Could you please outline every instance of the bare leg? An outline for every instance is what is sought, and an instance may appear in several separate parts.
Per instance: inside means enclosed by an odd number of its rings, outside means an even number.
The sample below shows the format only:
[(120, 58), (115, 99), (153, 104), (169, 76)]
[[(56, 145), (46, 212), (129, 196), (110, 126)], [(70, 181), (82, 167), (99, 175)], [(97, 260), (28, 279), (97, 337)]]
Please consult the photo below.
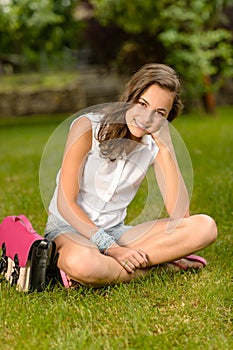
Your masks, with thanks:
[(73, 234), (66, 233), (68, 234), (61, 235), (57, 238), (55, 240), (59, 253), (58, 266), (60, 268), (67, 274), (69, 278), (85, 285), (92, 286), (100, 286), (119, 283), (122, 282), (128, 282), (134, 278), (145, 275), (151, 268), (147, 268), (135, 271), (136, 273), (130, 274), (113, 258), (101, 254), (97, 248), (89, 244), (89, 241), (84, 245), (77, 241), (75, 241)]
[(205, 215), (196, 215), (183, 219), (179, 225), (171, 232), (167, 234), (167, 228), (168, 220), (164, 219), (153, 222), (149, 222), (138, 225), (131, 229), (120, 239), (119, 244), (144, 251), (148, 257), (148, 267), (144, 269), (137, 269), (134, 274), (129, 274), (117, 261), (110, 257), (100, 254), (97, 248), (90, 245), (88, 241), (83, 245), (73, 240), (71, 235), (61, 235), (55, 240), (57, 245), (60, 257), (58, 263), (59, 267), (65, 271), (71, 278), (83, 284), (96, 286), (103, 285), (112, 284), (120, 282), (128, 282), (136, 277), (146, 275), (152, 266), (180, 258), (204, 248), (215, 240), (217, 235), (217, 231), (215, 223), (212, 218)]
[[(147, 253), (149, 260), (148, 266), (151, 266), (174, 260), (180, 258), (204, 248), (214, 241), (217, 236), (217, 230), (216, 225), (213, 219), (206, 215), (195, 215), (183, 219), (177, 227), (171, 232), (167, 233), (168, 221), (167, 219), (158, 220), (157, 222), (150, 222), (144, 223), (135, 227), (130, 230), (120, 239), (119, 244), (122, 245), (128, 246), (135, 249), (140, 249), (146, 253)], [(137, 236), (137, 241), (132, 239)]]

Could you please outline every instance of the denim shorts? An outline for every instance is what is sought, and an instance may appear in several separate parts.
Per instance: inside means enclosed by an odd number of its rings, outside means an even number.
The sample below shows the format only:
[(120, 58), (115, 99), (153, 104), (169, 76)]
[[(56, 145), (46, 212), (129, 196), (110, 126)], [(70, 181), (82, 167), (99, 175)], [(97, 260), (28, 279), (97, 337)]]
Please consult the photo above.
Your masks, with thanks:
[[(62, 234), (73, 233), (77, 234), (79, 236), (83, 237), (75, 228), (67, 224), (63, 221), (58, 218), (55, 215), (51, 214), (48, 217), (47, 223), (45, 229), (45, 233), (44, 237), (49, 240), (53, 240)], [(109, 235), (113, 237), (116, 242), (117, 242), (124, 233), (129, 230), (132, 226), (125, 225), (123, 221), (115, 226), (112, 227), (104, 230), (109, 234)]]

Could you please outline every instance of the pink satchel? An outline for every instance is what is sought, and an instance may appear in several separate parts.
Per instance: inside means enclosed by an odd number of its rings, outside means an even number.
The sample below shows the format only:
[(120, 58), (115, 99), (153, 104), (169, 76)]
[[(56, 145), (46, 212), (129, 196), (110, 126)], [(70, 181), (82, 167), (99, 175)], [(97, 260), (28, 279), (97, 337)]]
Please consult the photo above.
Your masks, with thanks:
[(53, 284), (58, 280), (66, 287), (68, 287), (68, 283), (64, 272), (58, 269), (56, 265), (57, 258), (55, 242), (45, 239), (35, 231), (27, 217), (23, 215), (19, 215), (17, 216), (9, 216), (4, 219), (0, 225), (0, 247), (2, 250), (2, 255), (0, 261), (0, 273), (12, 286), (16, 286), (17, 290), (22, 291), (43, 291), (48, 285)]

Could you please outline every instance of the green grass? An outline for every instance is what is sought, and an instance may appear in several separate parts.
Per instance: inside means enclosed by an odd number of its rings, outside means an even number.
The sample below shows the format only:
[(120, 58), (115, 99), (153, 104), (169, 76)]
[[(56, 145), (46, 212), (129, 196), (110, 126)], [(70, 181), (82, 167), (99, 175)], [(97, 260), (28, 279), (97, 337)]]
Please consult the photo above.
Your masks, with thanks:
[[(232, 333), (232, 287), (231, 283), (233, 267), (232, 251), (233, 185), (233, 164), (232, 160), (233, 140), (233, 107), (221, 107), (215, 117), (193, 114), (178, 119), (173, 123), (187, 145), (192, 159), (194, 171), (194, 187), (191, 205), (191, 213), (205, 212), (214, 217), (218, 223), (219, 237), (215, 243), (201, 252), (210, 263), (201, 273), (194, 274), (190, 272), (173, 274), (156, 270), (147, 278), (127, 284), (95, 290), (82, 287), (76, 290), (65, 290), (59, 287), (40, 293), (22, 294), (11, 288), (3, 281), (0, 286), (0, 329), (1, 349), (34, 349), (38, 350), (51, 349), (143, 349), (216, 349), (229, 350), (233, 348)], [(0, 140), (1, 144), (0, 165), (0, 221), (6, 216), (23, 213), (28, 216), (37, 230), (42, 234), (47, 215), (41, 200), (38, 181), (38, 170), (43, 149), (48, 138), (54, 129), (65, 117), (43, 117), (0, 119)], [(129, 215), (138, 209), (145, 199), (142, 191), (131, 207)]]

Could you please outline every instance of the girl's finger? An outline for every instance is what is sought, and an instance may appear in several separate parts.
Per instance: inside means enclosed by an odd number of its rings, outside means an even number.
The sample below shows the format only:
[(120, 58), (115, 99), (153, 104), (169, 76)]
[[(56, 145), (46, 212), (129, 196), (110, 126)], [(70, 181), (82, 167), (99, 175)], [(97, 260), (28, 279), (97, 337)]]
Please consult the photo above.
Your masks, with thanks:
[(138, 250), (138, 254), (139, 252), (141, 256), (142, 256), (146, 263), (148, 262), (147, 256), (146, 253), (142, 252), (144, 251)]
[(144, 256), (143, 257), (141, 253), (137, 251), (137, 253), (135, 254), (129, 259), (132, 264), (133, 264), (135, 268), (142, 268), (146, 267), (147, 261)]
[(127, 272), (130, 273), (134, 273), (135, 266), (129, 261), (127, 260), (125, 261), (124, 262), (123, 260), (122, 265)]

